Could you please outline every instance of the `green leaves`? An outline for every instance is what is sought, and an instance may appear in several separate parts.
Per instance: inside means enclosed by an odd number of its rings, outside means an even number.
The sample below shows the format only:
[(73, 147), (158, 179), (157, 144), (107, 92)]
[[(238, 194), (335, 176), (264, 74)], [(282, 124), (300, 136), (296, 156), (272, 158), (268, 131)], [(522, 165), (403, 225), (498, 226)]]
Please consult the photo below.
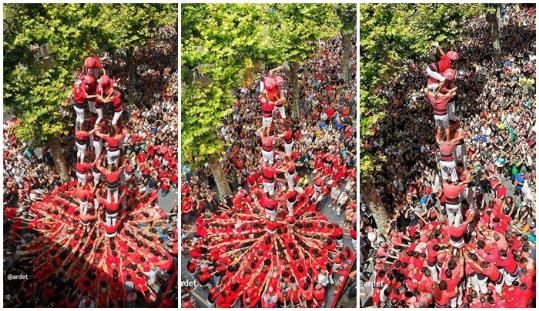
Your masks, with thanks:
[[(397, 73), (408, 70), (404, 65), (403, 60), (413, 60), (420, 65), (431, 50), (431, 44), (437, 40), (445, 50), (450, 49), (461, 30), (460, 25), (464, 21), (485, 11), (485, 5), (479, 4), (360, 4), (360, 15), (361, 38), (360, 47), (360, 87), (361, 137), (367, 137), (372, 136), (372, 129), (376, 127), (376, 121), (383, 117), (384, 106), (388, 104), (386, 98), (381, 96), (378, 91), (386, 88), (394, 82)], [(382, 155), (374, 155), (366, 148), (361, 148), (361, 165), (363, 177), (369, 176), (371, 172), (379, 167), (379, 163), (383, 163)]]
[(271, 69), (287, 61), (303, 62), (316, 51), (318, 40), (337, 35), (345, 21), (349, 20), (348, 16), (353, 5), (343, 8), (343, 22), (337, 15), (337, 8), (341, 5), (327, 4), (183, 4), (181, 12), (182, 34), (182, 64), (181, 68), (182, 82), (182, 160), (196, 166), (221, 154), (228, 143), (219, 140), (216, 131), (221, 124), (221, 119), (231, 113), (234, 100), (231, 91), (247, 82), (261, 65)]
[[(105, 51), (115, 53), (120, 49), (130, 46), (142, 46), (153, 34), (153, 29), (158, 26), (177, 23), (177, 6), (169, 4), (42, 4), (4, 4), (4, 103), (8, 110), (23, 122), (15, 131), (18, 138), (39, 145), (45, 143), (51, 137), (63, 137), (73, 125), (73, 120), (65, 120), (60, 114), (60, 107), (65, 101), (71, 90), (75, 69), (81, 67), (85, 57)], [(48, 44), (50, 54), (48, 59), (35, 60), (31, 45), (39, 47), (43, 44)]]

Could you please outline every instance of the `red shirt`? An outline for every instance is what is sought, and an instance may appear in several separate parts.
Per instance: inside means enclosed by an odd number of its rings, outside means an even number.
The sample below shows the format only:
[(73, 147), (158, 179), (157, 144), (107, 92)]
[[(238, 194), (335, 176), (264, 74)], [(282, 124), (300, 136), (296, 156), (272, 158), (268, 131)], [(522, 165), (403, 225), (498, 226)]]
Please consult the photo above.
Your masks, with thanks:
[(120, 202), (107, 202), (106, 200), (102, 199), (101, 198), (100, 202), (105, 208), (108, 212), (113, 213), (117, 212), (119, 208)]
[(445, 182), (443, 184), (443, 192), (448, 199), (455, 199), (459, 198), (460, 192), (461, 192), (467, 187), (463, 184), (459, 185), (453, 184), (449, 184)]
[(263, 103), (262, 101), (260, 106), (262, 113), (263, 117), (271, 117), (273, 112), (274, 106), (273, 104), (268, 103), (264, 101)]
[(88, 73), (84, 76), (84, 80), (86, 84), (86, 93), (89, 95), (96, 95), (97, 83), (97, 82), (95, 78), (92, 73)]
[(78, 105), (84, 104), (87, 99), (87, 94), (85, 90), (86, 88), (86, 84), (83, 80), (77, 87), (75, 83), (73, 86), (72, 91), (73, 98), (76, 104), (80, 104)]
[(119, 170), (115, 172), (110, 172), (110, 174), (107, 170), (103, 169), (102, 172), (103, 176), (105, 176), (106, 181), (111, 184), (114, 183), (118, 182), (120, 179), (121, 170)]
[(118, 112), (123, 111), (123, 109), (121, 103), (122, 103), (121, 99), (121, 95), (123, 95), (119, 92), (116, 92), (111, 98), (111, 103), (114, 109), (114, 112)]
[(445, 54), (444, 53), (438, 62), (430, 64), (430, 68), (433, 70), (439, 73), (442, 73), (448, 69), (451, 68), (451, 61), (449, 57)]
[(487, 268), (482, 268), (482, 273), (486, 275), (492, 282), (496, 282), (500, 277), (500, 272), (496, 266), (497, 265), (491, 264), (489, 264)]
[(86, 140), (89, 136), (90, 135), (89, 132), (85, 131), (76, 131), (75, 134), (76, 140), (80, 140), (81, 141)]
[(262, 168), (262, 173), (265, 180), (269, 181), (273, 181), (274, 177), (275, 179), (275, 175), (277, 172), (277, 170), (272, 168), (273, 167), (266, 166)]
[(119, 139), (117, 139), (114, 137), (106, 135), (102, 135), (102, 139), (104, 139), (107, 143), (109, 147), (110, 148), (115, 149), (119, 148)]
[(278, 205), (278, 201), (268, 198), (264, 195), (263, 195), (260, 201), (261, 206), (265, 208), (265, 209), (274, 210), (276, 209)]
[(75, 165), (75, 170), (79, 173), (84, 174), (86, 173), (91, 169), (92, 165), (91, 163), (81, 163), (77, 161), (77, 162)]
[(434, 111), (435, 116), (436, 115), (446, 115), (447, 113), (447, 106), (452, 97), (446, 96), (438, 96), (436, 97), (431, 95), (431, 93), (427, 93), (427, 98), (431, 105)]

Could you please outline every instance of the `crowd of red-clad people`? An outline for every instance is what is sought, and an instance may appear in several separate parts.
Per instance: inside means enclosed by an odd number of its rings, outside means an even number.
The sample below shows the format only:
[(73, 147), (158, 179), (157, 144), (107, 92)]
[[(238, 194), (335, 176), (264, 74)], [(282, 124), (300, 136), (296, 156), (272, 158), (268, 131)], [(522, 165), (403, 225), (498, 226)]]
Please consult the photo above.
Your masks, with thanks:
[[(397, 179), (391, 186), (379, 187), (380, 194), (394, 186), (394, 202), (389, 228), (377, 228), (368, 205), (362, 206), (362, 216), (360, 245), (364, 260), (361, 268), (365, 294), (370, 291), (370, 297), (364, 296), (363, 306), (386, 307), (485, 307), (535, 307), (535, 200), (533, 196), (535, 164), (526, 160), (528, 156), (535, 158), (535, 142), (534, 117), (529, 115), (535, 108), (535, 80), (534, 59), (527, 56), (535, 54), (535, 6), (524, 6), (518, 11), (512, 6), (502, 6), (504, 26), (501, 35), (503, 59), (500, 67), (492, 61), (492, 51), (477, 41), (488, 40), (489, 27), (484, 16), (476, 17), (467, 25), (472, 40), (465, 38), (459, 52), (453, 51), (444, 52), (436, 43), (439, 59), (423, 68), (413, 68), (414, 74), (422, 71), (423, 100), (429, 103), (432, 114), (425, 113), (425, 109), (417, 109), (424, 115), (420, 119), (433, 118), (430, 122), (425, 121), (432, 131), (432, 120), (437, 130), (434, 141), (412, 150), (422, 156), (400, 154), (404, 157), (403, 166), (410, 164), (421, 171), (409, 174), (403, 186)], [(478, 90), (478, 76), (484, 76), (488, 86)], [(402, 110), (416, 104), (415, 99), (397, 108)], [(512, 150), (507, 150), (500, 138), (506, 136)], [(480, 126), (476, 126), (477, 120), (474, 115), (477, 107), (482, 121)], [(476, 79), (468, 80), (471, 71), (475, 71)], [(391, 142), (384, 146), (391, 151)], [(513, 109), (514, 105), (519, 105), (521, 110)], [(474, 98), (485, 101), (475, 103)], [(482, 131), (483, 127), (489, 127), (489, 131)], [(490, 66), (486, 71), (480, 66)], [(411, 86), (418, 86), (412, 79)], [(422, 157), (432, 158), (423, 162)], [(522, 141), (526, 147), (519, 148)], [(472, 104), (475, 108), (463, 107)]]
[[(235, 194), (219, 199), (213, 191), (216, 182), (203, 171), (191, 171), (186, 163), (182, 169), (182, 248), (186, 271), (181, 281), (195, 281), (195, 286), (182, 286), (182, 307), (327, 307), (331, 305), (329, 298), (339, 294), (338, 289), (355, 269), (356, 184), (354, 122), (350, 112), (355, 106), (355, 83), (341, 80), (339, 37), (320, 43), (320, 54), (304, 64), (300, 72), (302, 104), (301, 117), (295, 116), (291, 103), (291, 91), (281, 68), (269, 72), (258, 85), (240, 89), (231, 115), (218, 130), (222, 138), (233, 143), (220, 163)], [(333, 223), (320, 210), (329, 205), (331, 212), (342, 218), (341, 224)], [(208, 300), (195, 302), (193, 292)], [(353, 239), (346, 243), (347, 235)]]
[[(4, 225), (5, 275), (27, 275), (27, 279), (12, 281), (5, 291), (5, 306), (60, 307), (125, 307), (146, 306), (177, 307), (177, 202), (168, 213), (159, 206), (159, 200), (173, 188), (177, 188), (177, 107), (175, 70), (175, 53), (165, 56), (157, 69), (168, 74), (154, 99), (152, 107), (126, 103), (125, 86), (116, 84), (99, 57), (91, 56), (85, 59), (83, 69), (78, 71), (68, 104), (75, 113), (74, 142), (76, 153), (70, 180), (61, 182), (57, 176), (51, 176), (52, 186), (44, 182), (34, 183), (34, 178), (41, 178), (30, 174), (22, 175), (22, 181), (11, 180), (13, 193), (3, 194), (7, 204), (16, 203), (3, 209), (8, 222)], [(23, 167), (46, 158), (29, 152), (27, 158), (16, 157), (19, 161), (16, 174), (30, 169)], [(144, 118), (147, 112), (164, 115), (163, 120), (172, 122), (165, 127)], [(164, 54), (163, 50), (147, 46), (138, 49), (137, 53)], [(15, 147), (17, 142), (9, 131), (3, 133)], [(117, 64), (111, 63), (111, 72), (118, 71)], [(175, 36), (169, 46), (175, 46)]]

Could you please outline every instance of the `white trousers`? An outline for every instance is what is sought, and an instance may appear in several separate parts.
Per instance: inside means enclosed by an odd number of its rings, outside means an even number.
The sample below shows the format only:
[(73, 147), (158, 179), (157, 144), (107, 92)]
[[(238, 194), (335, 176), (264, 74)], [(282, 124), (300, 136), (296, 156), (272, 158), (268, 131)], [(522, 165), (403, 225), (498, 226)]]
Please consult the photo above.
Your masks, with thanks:
[(273, 150), (270, 152), (263, 150), (262, 149), (262, 154), (265, 160), (272, 164), (274, 163), (274, 154)]
[(120, 149), (112, 151), (108, 150), (107, 149), (107, 154), (108, 164), (115, 164), (118, 162), (120, 154)]
[(287, 205), (288, 213), (289, 216), (293, 216), (293, 210), (295, 202), (291, 202), (287, 201)]
[(86, 184), (86, 174), (82, 174), (78, 172), (76, 172), (77, 180), (78, 178), (78, 183), (83, 185)]
[(96, 110), (96, 114), (97, 112), (98, 117), (95, 122), (95, 125), (98, 125), (103, 119), (103, 109), (101, 108), (95, 108)]
[(87, 147), (87, 145), (85, 144), (80, 144), (77, 142), (76, 141), (77, 153), (77, 158), (80, 159), (80, 163), (83, 163), (84, 161), (86, 151)]
[(458, 178), (457, 174), (456, 169), (455, 170), (456, 165), (455, 161), (448, 162), (444, 161), (440, 161), (440, 164), (442, 173), (442, 177), (444, 180), (450, 177), (453, 182), (457, 182)]
[(457, 163), (464, 163), (462, 164), (466, 165), (466, 149), (465, 144), (461, 144), (463, 145), (459, 145), (455, 146), (454, 152), (454, 156)]
[(279, 112), (282, 119), (285, 119), (286, 117), (285, 109), (284, 106), (279, 106), (281, 107), (275, 106), (275, 109)]
[(95, 105), (95, 101), (88, 101), (89, 110), (94, 113), (98, 113), (96, 111)]
[(272, 117), (262, 117), (262, 126), (263, 128), (270, 127), (272, 122)]
[(76, 113), (76, 124), (77, 128), (81, 128), (84, 121), (84, 109), (77, 108), (76, 106), (73, 106)]
[(278, 211), (274, 210), (265, 209), (266, 213), (266, 217), (273, 221), (276, 219), (277, 212)]
[(117, 221), (117, 217), (118, 213), (112, 214), (105, 213), (105, 219), (108, 226), (112, 226), (116, 225)]
[(285, 172), (285, 178), (287, 182), (288, 186), (289, 189), (293, 189), (295, 185), (294, 178), (296, 175), (295, 173), (291, 175), (287, 172)]
[(95, 158), (96, 159), (98, 159), (100, 157), (102, 150), (102, 141), (100, 140), (97, 141), (92, 139), (92, 144), (94, 148)]
[(446, 203), (446, 211), (448, 219), (449, 224), (452, 226), (459, 226), (462, 222), (462, 213), (460, 204), (452, 204)]
[(451, 101), (453, 102), (448, 103), (447, 109), (450, 121), (451, 120), (456, 121), (459, 119), (456, 116), (456, 114), (455, 101)]
[(275, 188), (275, 183), (273, 182), (263, 182), (264, 193), (268, 193), (273, 196)]
[(293, 142), (289, 144), (285, 143), (284, 144), (285, 153), (287, 156), (291, 156), (292, 152), (292, 147), (293, 149), (294, 142)]
[(87, 215), (88, 209), (88, 205), (89, 205), (88, 201), (82, 201), (79, 206), (81, 215), (83, 216)]
[(112, 124), (113, 126), (116, 125), (123, 112), (123, 109), (122, 111), (116, 112), (115, 112), (112, 120)]
[(427, 68), (426, 72), (428, 76), (432, 78), (441, 82), (441, 81), (445, 81), (445, 77), (441, 74), (437, 72), (432, 70), (428, 65)]

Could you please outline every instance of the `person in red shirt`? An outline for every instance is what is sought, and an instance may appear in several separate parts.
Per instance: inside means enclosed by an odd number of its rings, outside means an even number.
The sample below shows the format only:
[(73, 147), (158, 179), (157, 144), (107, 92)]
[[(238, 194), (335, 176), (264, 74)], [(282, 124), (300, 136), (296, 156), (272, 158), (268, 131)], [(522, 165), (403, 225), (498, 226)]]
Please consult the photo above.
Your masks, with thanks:
[(451, 62), (458, 60), (459, 56), (455, 51), (450, 51), (446, 54), (438, 45), (438, 50), (441, 55), (441, 57), (439, 61), (431, 64), (428, 66), (426, 72), (429, 78), (428, 83), (428, 87), (433, 90), (439, 89), (439, 88), (443, 87), (444, 83), (446, 79), (442, 74), (442, 73), (451, 68)]
[(107, 160), (108, 164), (116, 164), (120, 156), (120, 144), (125, 135), (123, 131), (117, 131), (112, 127), (112, 136), (100, 133), (99, 129), (94, 134), (106, 141), (107, 145)]
[(451, 138), (457, 140), (457, 143), (454, 150), (454, 157), (457, 164), (462, 164), (465, 168), (466, 166), (467, 154), (464, 140), (468, 135), (468, 134), (464, 129), (460, 128), (459, 127), (456, 131), (452, 132), (453, 134)]
[(269, 165), (266, 165), (264, 161), (261, 158), (260, 163), (262, 171), (263, 183), (262, 181), (264, 192), (264, 193), (268, 193), (271, 197), (274, 194), (275, 190), (275, 182), (278, 178), (276, 176), (277, 173), (282, 173), (283, 171), (279, 169), (277, 169)]
[(475, 213), (471, 212), (468, 216), (465, 222), (456, 226), (449, 225), (448, 231), (451, 241), (451, 245), (456, 248), (459, 249), (463, 247), (464, 245), (464, 235), (466, 231), (467, 227), (474, 219), (474, 217)]
[(114, 201), (117, 202), (119, 201), (119, 196), (118, 189), (120, 185), (120, 181), (121, 175), (125, 166), (127, 162), (127, 159), (124, 159), (122, 165), (115, 170), (114, 169), (117, 165), (109, 164), (108, 168), (102, 167), (100, 164), (102, 159), (98, 159), (96, 163), (96, 167), (100, 170), (105, 180), (107, 187), (108, 192), (107, 193), (107, 202), (112, 202), (112, 198), (114, 198)]
[(440, 154), (440, 161), (439, 161), (442, 173), (442, 179), (445, 180), (449, 178), (454, 182), (458, 182), (458, 176), (456, 170), (456, 163), (453, 156), (454, 147), (456, 146), (458, 140), (453, 140), (445, 141), (437, 140), (439, 146)]
[(280, 140), (280, 138), (276, 136), (270, 136), (267, 131), (264, 130), (264, 128), (259, 128), (256, 132), (257, 135), (260, 136), (261, 140), (262, 146), (261, 145), (263, 159), (272, 164), (274, 163), (274, 157), (275, 159), (274, 153), (275, 153), (273, 149), (274, 147), (274, 141)]
[(77, 158), (81, 161), (79, 162), (84, 162), (85, 155), (87, 147), (87, 144), (89, 136), (93, 134), (96, 130), (96, 128), (95, 128), (90, 131), (79, 130), (75, 129), (75, 135), (77, 151)]
[(89, 203), (90, 198), (92, 193), (89, 189), (88, 185), (86, 184), (87, 185), (81, 187), (79, 184), (76, 189), (68, 192), (69, 196), (75, 194), (76, 196), (76, 200), (79, 204), (79, 210), (81, 215), (86, 215), (88, 211)]
[(96, 94), (97, 86), (97, 82), (95, 77), (90, 71), (83, 76), (84, 81), (86, 84), (87, 101), (89, 109), (91, 112), (96, 114), (97, 112), (95, 107), (95, 103), (97, 99), (97, 92)]
[(457, 226), (461, 223), (463, 218), (462, 215), (460, 200), (460, 195), (462, 191), (466, 188), (466, 184), (462, 183), (456, 184), (451, 181), (451, 179), (447, 179), (443, 182), (442, 187), (443, 194), (445, 197), (445, 205), (449, 224)]
[(87, 99), (88, 95), (86, 92), (86, 84), (83, 79), (79, 79), (73, 85), (71, 98), (73, 103), (73, 107), (75, 111), (76, 115), (76, 128), (79, 129), (81, 128), (84, 121), (85, 115), (85, 107), (84, 105)]
[(120, 205), (126, 193), (125, 188), (120, 195), (120, 196), (117, 201), (112, 200), (110, 201), (105, 200), (105, 199), (100, 196), (100, 191), (96, 192), (96, 196), (99, 201), (99, 205), (100, 204), (104, 207), (105, 211), (105, 221), (108, 226), (113, 226), (116, 224)]
[(88, 163), (78, 162), (78, 160), (75, 164), (75, 169), (78, 182), (78, 183), (83, 185), (86, 184), (87, 178), (87, 174), (92, 167), (95, 162), (93, 163)]
[(285, 107), (284, 109), (284, 104), (286, 100), (280, 89), (280, 87), (283, 82), (282, 78), (280, 77), (266, 76), (263, 81), (264, 88), (262, 93), (259, 97), (259, 101), (264, 101), (271, 104), (275, 106), (276, 110), (279, 112), (282, 119), (286, 119)]
[(114, 115), (111, 124), (116, 127), (118, 121), (120, 118), (123, 112), (122, 102), (121, 98), (122, 94), (118, 90), (114, 90), (112, 94), (105, 102), (111, 103), (112, 106), (114, 111)]
[(109, 101), (112, 96), (113, 92), (114, 82), (108, 75), (104, 74), (99, 80), (96, 90), (97, 95), (97, 99), (95, 103), (96, 112), (98, 116), (95, 122), (97, 126), (103, 119), (103, 112), (102, 108), (103, 104)]
[(448, 307), (451, 300), (457, 296), (458, 292), (456, 287), (455, 287), (451, 290), (449, 289), (446, 280), (441, 280), (443, 281), (440, 281), (434, 295), (435, 303), (437, 308), (443, 308)]
[(323, 285), (317, 284), (316, 285), (313, 291), (313, 295), (316, 302), (316, 306), (319, 308), (323, 308), (325, 304), (325, 297), (326, 295), (324, 287), (321, 286)]
[(276, 219), (277, 213), (277, 209), (279, 205), (278, 201), (267, 197), (264, 193), (261, 193), (260, 200), (255, 200), (254, 202), (264, 209), (266, 213), (266, 218), (267, 218), (273, 221)]
[(87, 72), (92, 74), (93, 76), (98, 77), (101, 73), (105, 74), (105, 71), (101, 62), (100, 58), (97, 56), (90, 56), (84, 59), (84, 68), (85, 66)]
[(280, 135), (278, 136), (284, 141), (284, 145), (285, 153), (288, 157), (291, 157), (293, 149), (294, 142), (292, 129), (283, 125), (284, 132)]
[(450, 138), (449, 118), (447, 108), (449, 102), (456, 94), (457, 87), (455, 87), (446, 94), (435, 93), (426, 88), (424, 90), (426, 96), (433, 109), (434, 117), (437, 129), (437, 141), (442, 141), (443, 130), (445, 133), (445, 140), (449, 140)]

